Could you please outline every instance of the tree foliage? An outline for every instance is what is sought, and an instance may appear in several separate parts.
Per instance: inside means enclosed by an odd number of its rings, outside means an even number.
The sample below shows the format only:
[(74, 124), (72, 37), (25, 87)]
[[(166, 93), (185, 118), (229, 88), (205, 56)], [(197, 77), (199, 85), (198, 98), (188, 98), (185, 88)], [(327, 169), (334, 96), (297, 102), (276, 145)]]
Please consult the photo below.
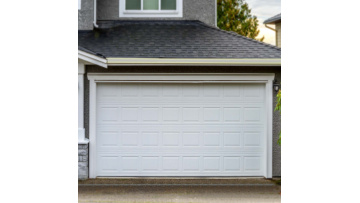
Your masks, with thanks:
[[(217, 26), (221, 29), (228, 31), (233, 31), (239, 34), (250, 38), (255, 39), (259, 34), (258, 26), (259, 26), (257, 17), (251, 14), (251, 10), (248, 5), (244, 0), (217, 0)], [(264, 40), (264, 36), (256, 40), (262, 41)]]
[[(275, 111), (279, 111), (279, 112), (281, 116), (281, 91), (280, 89), (277, 95), (277, 103), (275, 109)], [(281, 130), (279, 134), (278, 144), (281, 145)]]

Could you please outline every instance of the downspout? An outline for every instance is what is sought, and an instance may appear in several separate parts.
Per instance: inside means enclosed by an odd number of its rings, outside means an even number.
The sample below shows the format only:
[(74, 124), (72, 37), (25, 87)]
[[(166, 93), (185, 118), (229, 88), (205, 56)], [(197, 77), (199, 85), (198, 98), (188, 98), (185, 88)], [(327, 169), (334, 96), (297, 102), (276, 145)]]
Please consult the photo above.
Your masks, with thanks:
[(98, 26), (96, 22), (97, 22), (97, 0), (94, 0), (94, 20), (93, 24), (95, 28), (98, 28)]
[(217, 25), (217, 0), (215, 0), (215, 27), (219, 27)]
[(267, 24), (264, 24), (266, 28), (267, 28), (275, 32), (275, 38), (276, 46), (278, 46), (277, 33), (276, 29), (275, 29), (271, 27), (267, 26)]

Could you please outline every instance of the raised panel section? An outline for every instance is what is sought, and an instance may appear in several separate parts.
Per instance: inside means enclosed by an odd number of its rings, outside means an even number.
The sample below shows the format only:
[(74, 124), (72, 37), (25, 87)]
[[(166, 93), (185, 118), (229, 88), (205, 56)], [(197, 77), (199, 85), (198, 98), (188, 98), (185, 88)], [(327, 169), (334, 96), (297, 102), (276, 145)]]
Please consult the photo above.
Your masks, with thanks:
[(249, 147), (260, 147), (261, 143), (261, 136), (260, 132), (245, 132), (244, 135), (244, 146)]
[(146, 122), (155, 122), (159, 121), (160, 117), (160, 108), (150, 107), (148, 108), (142, 108), (142, 120)]
[(247, 171), (259, 171), (261, 168), (261, 161), (260, 157), (245, 157), (244, 160), (244, 170)]
[(219, 122), (221, 118), (221, 108), (213, 107), (207, 107), (203, 109), (204, 113), (204, 121), (211, 122)]
[(138, 144), (139, 133), (137, 132), (123, 132), (122, 135), (122, 145), (125, 146), (137, 146)]
[(254, 122), (259, 122), (261, 118), (261, 109), (259, 108), (250, 108), (248, 107), (244, 109), (244, 119), (245, 121)]
[(224, 171), (241, 171), (241, 157), (224, 157)]
[(98, 136), (101, 136), (101, 139), (99, 139), (98, 146), (103, 147), (117, 147), (118, 145), (118, 132), (107, 131), (103, 131), (99, 133)]
[(199, 171), (200, 169), (200, 157), (183, 157), (183, 170), (186, 171)]
[(142, 145), (145, 146), (158, 146), (159, 144), (159, 133), (157, 132), (142, 132)]
[(117, 172), (118, 170), (118, 156), (101, 156), (100, 158), (100, 162), (98, 163), (99, 169), (102, 172)]
[(180, 112), (180, 108), (176, 107), (164, 107), (163, 110), (163, 121), (168, 122), (180, 121), (179, 120)]
[(241, 132), (224, 132), (224, 146), (241, 146)]
[(231, 97), (240, 98), (242, 95), (242, 86), (237, 84), (224, 84), (223, 88), (224, 93), (224, 97)]
[(195, 107), (185, 107), (187, 108), (183, 108), (183, 121), (188, 122), (199, 122), (200, 120), (200, 110), (202, 109)]
[(159, 157), (142, 157), (142, 170), (145, 171), (158, 171), (159, 169)]
[(220, 157), (204, 157), (204, 171), (220, 171)]
[(121, 96), (124, 97), (137, 97), (139, 94), (139, 85), (137, 84), (123, 84), (121, 88)]
[(183, 146), (199, 146), (200, 140), (200, 133), (198, 132), (184, 132), (183, 135)]
[(219, 132), (204, 132), (204, 137), (203, 135), (204, 142), (204, 146), (220, 146), (220, 139), (221, 133)]
[(247, 85), (243, 87), (245, 87), (244, 89), (244, 93), (245, 99), (250, 99), (248, 100), (255, 99), (259, 99), (263, 97), (263, 94), (262, 94), (264, 87), (263, 89), (263, 85), (254, 84), (252, 85)]
[(100, 107), (99, 114), (100, 122), (116, 122), (118, 119), (118, 108), (116, 107)]
[(179, 85), (169, 84), (165, 84), (163, 87), (163, 93), (162, 91), (163, 97), (179, 97), (181, 93), (180, 91), (181, 87), (180, 89)]
[(159, 85), (149, 84), (151, 85), (147, 84), (149, 85), (142, 85), (142, 96), (147, 97), (158, 97), (161, 89), (160, 90)]
[(179, 163), (180, 159), (179, 157), (175, 157), (165, 156), (167, 157), (163, 157), (163, 165), (162, 167), (164, 171), (178, 171), (179, 169)]
[(204, 97), (220, 97), (221, 95), (221, 87), (219, 85), (213, 84), (207, 84), (205, 85), (204, 85), (203, 89)]
[(139, 157), (135, 156), (126, 156), (122, 157), (122, 163), (121, 163), (123, 171), (139, 171), (140, 167), (140, 162)]
[(139, 117), (139, 108), (135, 107), (123, 107), (122, 110), (122, 121), (129, 122), (137, 122)]
[(163, 146), (177, 146), (181, 145), (179, 143), (179, 139), (180, 133), (176, 132), (164, 132), (163, 135)]
[(199, 97), (200, 95), (200, 91), (199, 89), (200, 85), (184, 84), (182, 88), (183, 96), (186, 97)]
[(226, 107), (225, 109), (224, 107), (224, 121), (227, 122), (239, 122), (241, 121), (241, 117), (242, 111), (241, 113), (241, 108), (230, 107)]

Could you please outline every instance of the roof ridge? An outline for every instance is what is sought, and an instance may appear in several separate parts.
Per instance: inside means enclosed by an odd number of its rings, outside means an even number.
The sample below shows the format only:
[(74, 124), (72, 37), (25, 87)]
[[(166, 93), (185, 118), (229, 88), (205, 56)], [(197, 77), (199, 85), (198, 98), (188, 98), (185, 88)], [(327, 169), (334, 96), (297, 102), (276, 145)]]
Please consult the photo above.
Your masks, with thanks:
[(196, 21), (198, 24), (215, 30), (218, 31), (228, 34), (238, 37), (254, 42), (264, 45), (269, 47), (274, 48), (281, 51), (281, 48), (278, 47), (270, 44), (266, 43), (250, 38), (247, 37), (239, 34), (233, 31), (229, 31), (223, 30), (217, 27), (211, 26), (200, 21)]

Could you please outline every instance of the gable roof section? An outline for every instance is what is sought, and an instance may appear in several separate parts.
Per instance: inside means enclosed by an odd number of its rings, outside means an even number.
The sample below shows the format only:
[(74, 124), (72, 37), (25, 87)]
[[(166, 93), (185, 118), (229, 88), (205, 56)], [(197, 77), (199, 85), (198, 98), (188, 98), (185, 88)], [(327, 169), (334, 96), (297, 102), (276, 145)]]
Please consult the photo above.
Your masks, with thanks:
[(101, 24), (103, 28), (90, 31), (78, 31), (78, 42), (79, 50), (107, 58), (147, 58), (190, 59), (281, 59), (281, 49), (277, 47), (244, 37), (235, 33), (224, 31), (214, 27), (209, 26), (199, 21), (109, 21)]
[(280, 21), (281, 21), (281, 14), (282, 13), (278, 14), (264, 21), (264, 24), (269, 24), (274, 23)]

